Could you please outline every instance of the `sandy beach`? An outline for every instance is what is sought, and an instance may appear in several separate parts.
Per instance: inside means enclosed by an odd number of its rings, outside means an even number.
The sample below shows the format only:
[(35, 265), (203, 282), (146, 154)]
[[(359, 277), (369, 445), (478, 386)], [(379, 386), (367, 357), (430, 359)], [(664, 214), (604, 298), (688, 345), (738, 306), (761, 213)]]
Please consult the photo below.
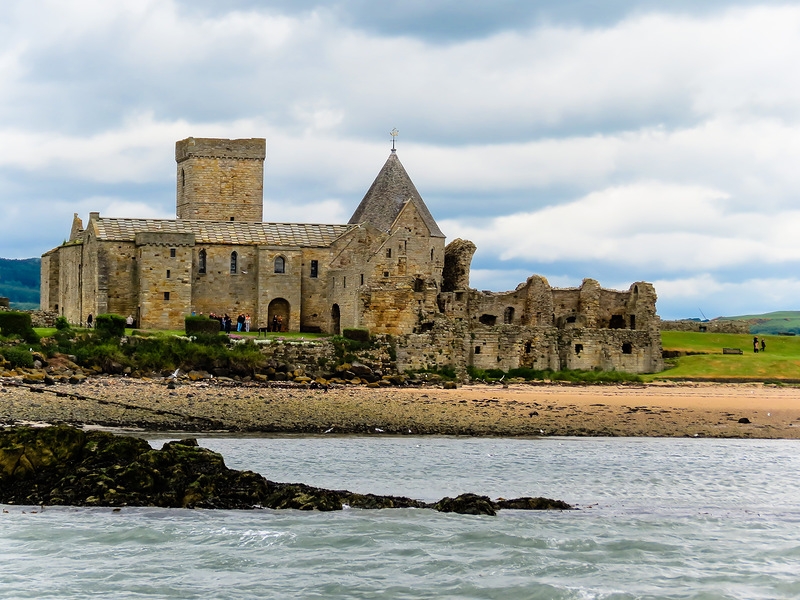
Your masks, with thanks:
[(208, 382), (180, 383), (172, 390), (162, 381), (97, 376), (80, 385), (29, 386), (10, 379), (0, 379), (0, 423), (41, 422), (159, 430), (324, 433), (425, 434), (525, 436), (655, 436), (682, 437), (800, 438), (800, 387), (753, 384), (688, 383), (602, 386), (548, 385), (473, 385), (451, 390), (436, 388), (387, 388), (341, 387), (324, 390)]

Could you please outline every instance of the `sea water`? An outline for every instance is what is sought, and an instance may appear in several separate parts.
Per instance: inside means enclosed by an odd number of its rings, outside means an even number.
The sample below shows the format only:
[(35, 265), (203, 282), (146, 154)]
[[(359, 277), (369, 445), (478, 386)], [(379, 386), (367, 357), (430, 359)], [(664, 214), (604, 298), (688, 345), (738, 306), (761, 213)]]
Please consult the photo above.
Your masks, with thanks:
[[(439, 437), (275, 436), (271, 437), (202, 437), (199, 444), (222, 453), (231, 468), (256, 470), (274, 481), (301, 482), (328, 488), (409, 496), (429, 501), (469, 491), (497, 498), (538, 495), (566, 500), (580, 510), (559, 512), (500, 511), (496, 517), (444, 514), (422, 509), (350, 510), (329, 513), (290, 511), (220, 511), (130, 508), (125, 509), (5, 506), (0, 518), (0, 598), (354, 598), (719, 599), (799, 598), (800, 590), (800, 441), (756, 440), (573, 438), (518, 439)], [(151, 435), (151, 443), (158, 448), (165, 439)]]

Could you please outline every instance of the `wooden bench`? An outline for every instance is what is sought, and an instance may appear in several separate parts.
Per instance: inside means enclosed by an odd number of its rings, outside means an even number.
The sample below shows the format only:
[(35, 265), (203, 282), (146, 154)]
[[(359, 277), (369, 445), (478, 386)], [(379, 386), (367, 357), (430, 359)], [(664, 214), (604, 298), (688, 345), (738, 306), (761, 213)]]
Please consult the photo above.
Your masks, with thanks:
[(723, 354), (739, 355), (744, 354), (742, 350), (738, 348), (723, 348)]

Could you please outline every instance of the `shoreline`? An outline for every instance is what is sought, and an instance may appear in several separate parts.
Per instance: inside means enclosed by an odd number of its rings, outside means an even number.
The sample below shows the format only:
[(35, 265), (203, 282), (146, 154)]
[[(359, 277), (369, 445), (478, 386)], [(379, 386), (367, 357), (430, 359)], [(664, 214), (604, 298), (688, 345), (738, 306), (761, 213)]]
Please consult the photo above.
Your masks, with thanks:
[(693, 437), (783, 439), (800, 439), (800, 387), (757, 383), (726, 384), (691, 382), (608, 385), (548, 384), (470, 385), (448, 390), (438, 387), (397, 387), (376, 389), (356, 386), (334, 386), (326, 391), (287, 385), (278, 386), (180, 381), (173, 387), (160, 380), (94, 376), (81, 384), (29, 385), (16, 380), (0, 379), (0, 425), (28, 422), (53, 423), (152, 431), (253, 433), (507, 436)]

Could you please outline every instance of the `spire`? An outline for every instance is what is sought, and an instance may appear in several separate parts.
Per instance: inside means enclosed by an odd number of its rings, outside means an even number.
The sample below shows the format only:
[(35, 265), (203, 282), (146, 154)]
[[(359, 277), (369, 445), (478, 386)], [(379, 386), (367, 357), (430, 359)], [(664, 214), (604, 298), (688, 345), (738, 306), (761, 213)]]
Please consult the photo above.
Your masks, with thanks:
[(349, 224), (369, 223), (381, 231), (388, 232), (391, 228), (399, 214), (407, 202), (412, 202), (415, 206), (425, 224), (433, 237), (445, 237), (439, 228), (420, 195), (407, 173), (393, 148), (386, 162), (350, 219)]

